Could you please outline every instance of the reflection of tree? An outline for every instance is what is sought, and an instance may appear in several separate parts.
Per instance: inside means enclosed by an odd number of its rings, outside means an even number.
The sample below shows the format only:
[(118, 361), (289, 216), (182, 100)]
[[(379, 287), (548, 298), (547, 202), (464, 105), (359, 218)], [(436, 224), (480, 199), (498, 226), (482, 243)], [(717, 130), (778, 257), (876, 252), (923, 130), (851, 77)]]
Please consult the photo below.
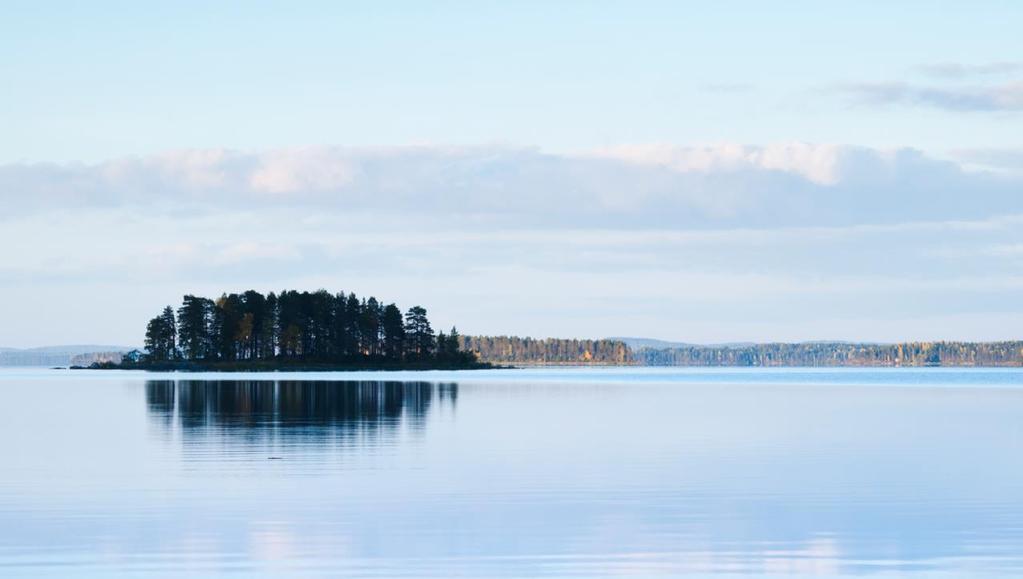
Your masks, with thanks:
[(147, 381), (146, 386), (146, 396), (147, 408), (150, 416), (164, 428), (169, 430), (173, 423), (173, 419), (175, 400), (175, 394), (174, 383), (171, 381)]
[(175, 414), (185, 436), (212, 429), (235, 434), (258, 436), (273, 433), (282, 435), (321, 436), (392, 429), (404, 422), (414, 429), (421, 429), (435, 397), (454, 405), (457, 398), (457, 385), (419, 382), (233, 381), (146, 381), (147, 407), (152, 417), (173, 423)]

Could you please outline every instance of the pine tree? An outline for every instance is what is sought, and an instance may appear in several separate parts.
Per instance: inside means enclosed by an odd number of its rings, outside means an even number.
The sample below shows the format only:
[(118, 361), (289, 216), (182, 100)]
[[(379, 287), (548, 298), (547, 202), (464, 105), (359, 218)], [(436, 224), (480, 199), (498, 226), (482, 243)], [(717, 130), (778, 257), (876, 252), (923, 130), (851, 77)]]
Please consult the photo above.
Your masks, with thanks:
[(181, 306), (178, 311), (178, 341), (184, 358), (190, 360), (203, 360), (212, 356), (212, 342), (210, 334), (210, 326), (214, 304), (211, 300), (191, 295), (185, 295)]
[(427, 317), (427, 311), (420, 306), (414, 306), (408, 310), (405, 316), (405, 327), (407, 351), (410, 355), (418, 359), (424, 359), (429, 357), (433, 354), (435, 347), (435, 341), (434, 334)]
[(405, 348), (406, 335), (402, 315), (400, 309), (393, 303), (384, 307), (382, 315), (382, 320), (381, 324), (384, 337), (384, 354), (388, 359), (395, 360), (400, 360), (404, 352)]
[(159, 315), (148, 322), (145, 340), (145, 347), (148, 352), (149, 359), (155, 361), (169, 361), (177, 358), (176, 337), (176, 323), (173, 309), (168, 305)]

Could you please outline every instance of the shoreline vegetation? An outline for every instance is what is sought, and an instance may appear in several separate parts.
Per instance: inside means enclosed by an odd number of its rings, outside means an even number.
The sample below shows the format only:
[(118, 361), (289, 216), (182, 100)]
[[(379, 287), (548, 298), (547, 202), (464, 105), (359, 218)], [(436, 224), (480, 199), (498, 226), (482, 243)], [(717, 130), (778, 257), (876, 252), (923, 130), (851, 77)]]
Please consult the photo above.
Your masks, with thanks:
[(481, 361), (518, 366), (643, 366), (666, 367), (1023, 367), (1023, 341), (977, 342), (942, 341), (938, 342), (869, 343), (832, 342), (769, 343), (705, 345), (687, 344), (658, 344), (651, 340), (622, 338), (592, 340), (536, 339), (504, 336), (461, 336), (460, 347), (476, 354)]
[(176, 312), (170, 305), (148, 322), (145, 335), (145, 352), (129, 351), (118, 361), (99, 361), (89, 365), (89, 369), (137, 369), (159, 371), (272, 371), (481, 369), (494, 367), (473, 354), (459, 349), (460, 337), (456, 328), (435, 334), (424, 307), (414, 306), (404, 313), (393, 303), (385, 304), (374, 297), (360, 298), (354, 294), (287, 290), (264, 295), (252, 289), (241, 293), (222, 294), (217, 300), (186, 294)]
[(76, 369), (135, 369), (161, 371), (251, 371), (448, 370), (551, 366), (773, 367), (1023, 367), (1023, 341), (981, 342), (911, 342), (890, 344), (834, 342), (770, 343), (699, 345), (627, 338), (589, 339), (539, 339), (510, 336), (462, 336), (453, 326), (449, 332), (434, 333), (425, 309), (417, 305), (403, 312), (394, 304), (341, 292), (332, 294), (323, 289), (314, 292), (289, 290), (265, 295), (253, 290), (222, 295), (216, 299), (186, 294), (177, 310), (168, 305), (146, 325), (145, 351), (94, 353), (90, 361), (70, 366)]
[(433, 362), (401, 362), (360, 360), (348, 362), (327, 362), (276, 360), (223, 362), (201, 361), (199, 362), (179, 360), (162, 362), (96, 362), (87, 366), (71, 365), (67, 369), (78, 370), (141, 370), (157, 372), (318, 372), (351, 371), (460, 370), (489, 369), (510, 369), (515, 367), (478, 362), (473, 364), (444, 364)]
[(664, 348), (641, 348), (633, 354), (638, 364), (646, 366), (732, 367), (1023, 367), (1023, 341), (979, 342), (942, 341), (938, 342), (909, 342), (885, 344), (834, 342), (776, 343), (710, 346), (694, 345), (681, 345)]

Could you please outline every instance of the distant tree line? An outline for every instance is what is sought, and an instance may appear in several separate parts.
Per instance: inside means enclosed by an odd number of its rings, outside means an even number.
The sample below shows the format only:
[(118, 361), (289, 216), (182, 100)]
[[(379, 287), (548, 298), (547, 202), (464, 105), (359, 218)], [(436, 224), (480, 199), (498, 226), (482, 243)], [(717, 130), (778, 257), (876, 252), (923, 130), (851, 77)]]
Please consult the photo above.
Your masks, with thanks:
[(394, 303), (384, 304), (373, 297), (361, 299), (353, 293), (331, 293), (325, 290), (313, 292), (289, 290), (266, 295), (251, 290), (238, 294), (224, 294), (215, 299), (186, 294), (177, 312), (169, 305), (148, 323), (145, 336), (145, 364), (164, 364), (182, 361), (225, 364), (243, 362), (309, 362), (344, 365), (397, 365), (460, 367), (477, 364), (474, 355), (459, 350), (460, 337), (456, 329), (435, 334), (424, 308), (415, 305), (404, 313)]
[(630, 349), (625, 342), (617, 340), (541, 339), (501, 336), (459, 336), (460, 349), (476, 354), (484, 362), (515, 365), (634, 365), (647, 366), (842, 367), (1000, 366), (1004, 367), (1023, 366), (1023, 341), (989, 342), (919, 342), (883, 344), (829, 342), (777, 343), (712, 346), (697, 345), (657, 348)]
[(768, 367), (803, 366), (831, 367), (848, 366), (876, 367), (967, 366), (1023, 366), (1023, 341), (1007, 341), (1003, 342), (919, 342), (884, 344), (842, 343), (838, 342), (774, 343), (734, 346), (685, 346), (661, 349), (643, 348), (635, 352), (634, 359), (638, 364), (650, 366), (752, 366)]
[(223, 294), (217, 300), (187, 294), (176, 311), (169, 305), (147, 324), (143, 364), (164, 365), (185, 362), (202, 366), (293, 365), (297, 364), (378, 367), (477, 367), (484, 364), (521, 365), (602, 365), (783, 367), (788, 366), (851, 367), (920, 366), (1023, 366), (1023, 341), (987, 342), (916, 342), (889, 344), (830, 342), (776, 343), (714, 346), (693, 345), (632, 350), (624, 341), (612, 339), (541, 339), (507, 336), (460, 336), (454, 327), (447, 333), (434, 333), (425, 309), (417, 305), (403, 312), (395, 304), (344, 293), (283, 291), (266, 295), (251, 290), (238, 294)]
[(633, 363), (630, 348), (623, 342), (614, 340), (556, 339), (552, 338), (542, 339), (502, 336), (459, 336), (459, 346), (461, 350), (476, 354), (481, 361), (498, 364), (527, 365), (627, 365)]

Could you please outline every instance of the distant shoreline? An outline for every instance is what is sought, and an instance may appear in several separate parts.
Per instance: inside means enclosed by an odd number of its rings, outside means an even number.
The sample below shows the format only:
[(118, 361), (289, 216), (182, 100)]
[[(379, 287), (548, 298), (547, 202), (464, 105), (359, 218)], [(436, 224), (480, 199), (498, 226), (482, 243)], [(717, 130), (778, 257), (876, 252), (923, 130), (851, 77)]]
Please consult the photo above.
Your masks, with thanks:
[[(412, 360), (407, 357), (388, 358), (380, 355), (351, 355), (332, 360), (315, 361), (316, 356), (233, 360), (217, 359), (186, 360), (179, 357), (169, 361), (147, 360), (146, 355), (138, 351), (56, 356), (33, 360), (34, 364), (10, 364), (0, 353), (0, 365), (55, 366), (108, 369), (148, 369), (160, 371), (302, 371), (477, 369), (516, 367), (673, 367), (688, 368), (711, 367), (754, 368), (897, 368), (901, 367), (990, 368), (1023, 368), (1023, 341), (977, 342), (957, 342), (951, 341), (887, 343), (822, 342), (691, 345), (632, 338), (591, 340), (577, 339), (540, 339), (500, 336), (458, 336), (456, 348), (449, 344), (449, 352), (440, 360), (436, 355)], [(121, 367), (117, 363), (133, 355), (136, 359)]]
[[(175, 372), (186, 373), (221, 372), (225, 373), (238, 372), (265, 373), (282, 372), (384, 372), (407, 371), (462, 371), (491, 370), (592, 369), (654, 369), (669, 370), (673, 369), (732, 370), (911, 370), (934, 369), (965, 370), (1023, 370), (1023, 366), (1016, 364), (938, 365), (934, 364), (906, 365), (859, 365), (855, 364), (839, 365), (655, 365), (629, 364), (569, 364), (565, 363), (547, 364), (522, 363), (517, 365), (499, 364), (480, 364), (472, 367), (458, 366), (348, 366), (332, 364), (311, 364), (279, 366), (242, 366), (238, 365), (196, 366), (159, 365), (155, 366), (124, 366), (109, 364), (94, 364), (87, 366), (74, 365), (49, 367), (54, 370), (140, 370), (148, 372)], [(47, 366), (32, 366), (40, 368)]]
[(166, 362), (117, 364), (111, 362), (95, 363), (88, 366), (69, 366), (70, 370), (138, 370), (158, 372), (282, 372), (379, 371), (409, 371), (509, 369), (513, 366), (503, 366), (480, 362), (469, 364), (442, 364), (425, 362), (419, 363), (410, 362), (394, 363), (387, 362), (347, 364), (307, 362), (288, 362), (278, 363), (267, 361), (245, 362), (214, 362), (204, 363), (192, 361)]

